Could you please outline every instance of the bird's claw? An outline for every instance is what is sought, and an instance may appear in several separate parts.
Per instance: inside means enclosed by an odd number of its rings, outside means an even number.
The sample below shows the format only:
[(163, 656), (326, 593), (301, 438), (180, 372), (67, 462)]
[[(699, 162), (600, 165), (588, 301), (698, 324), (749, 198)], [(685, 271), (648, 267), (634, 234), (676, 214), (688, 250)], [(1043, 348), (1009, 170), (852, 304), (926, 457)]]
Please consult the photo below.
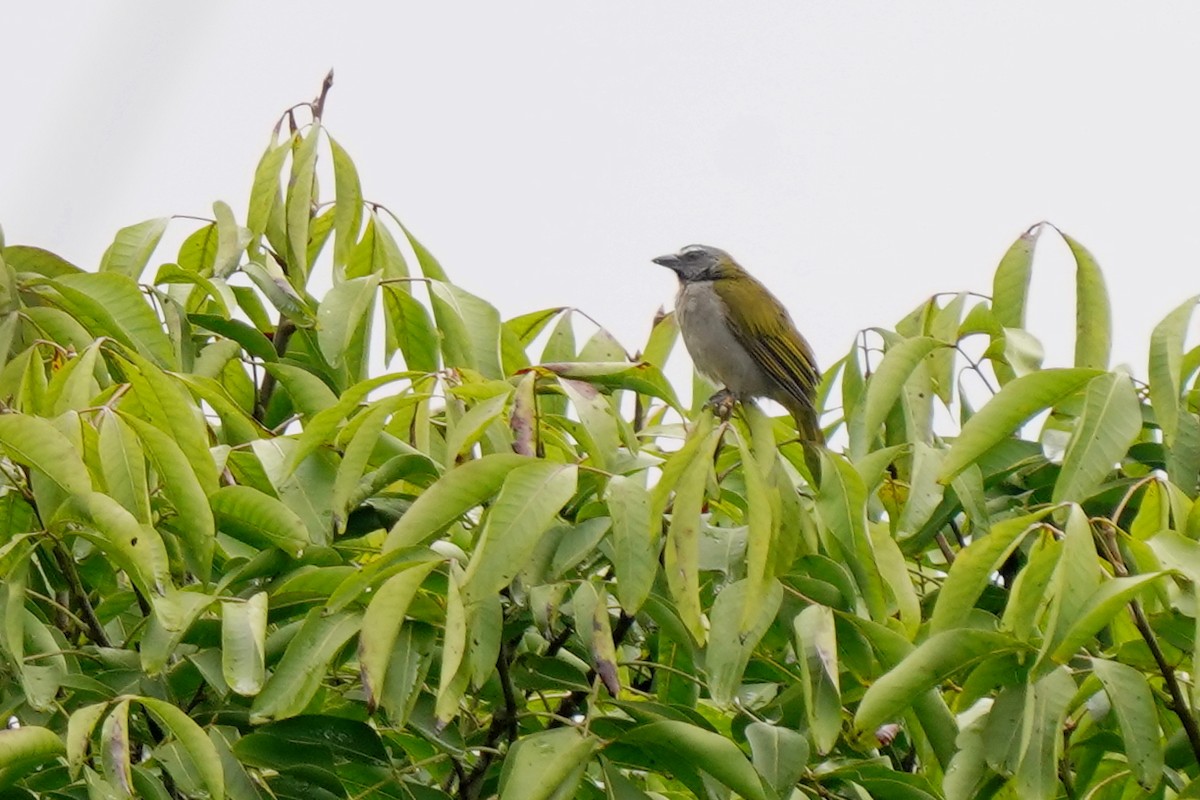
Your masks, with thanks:
[(727, 421), (731, 415), (738, 399), (732, 392), (727, 389), (722, 389), (710, 397), (706, 405), (711, 408), (718, 418), (722, 421)]

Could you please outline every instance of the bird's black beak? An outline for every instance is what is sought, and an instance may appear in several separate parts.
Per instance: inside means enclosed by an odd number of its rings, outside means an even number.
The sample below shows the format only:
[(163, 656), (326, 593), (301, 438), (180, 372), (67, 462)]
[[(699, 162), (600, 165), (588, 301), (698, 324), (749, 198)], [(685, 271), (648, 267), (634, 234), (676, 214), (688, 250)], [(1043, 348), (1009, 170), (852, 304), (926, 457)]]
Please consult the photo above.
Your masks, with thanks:
[(650, 260), (654, 263), (677, 271), (681, 264), (680, 258), (674, 254), (660, 256)]

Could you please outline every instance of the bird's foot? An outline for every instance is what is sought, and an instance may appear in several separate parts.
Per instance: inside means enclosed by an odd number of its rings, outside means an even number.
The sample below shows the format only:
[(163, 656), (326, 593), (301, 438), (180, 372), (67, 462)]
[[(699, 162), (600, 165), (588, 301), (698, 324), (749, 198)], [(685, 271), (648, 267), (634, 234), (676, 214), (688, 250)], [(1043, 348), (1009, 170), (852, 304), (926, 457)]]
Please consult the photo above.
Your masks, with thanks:
[(720, 420), (727, 421), (731, 415), (738, 400), (737, 396), (728, 389), (722, 389), (710, 397), (705, 406), (711, 407), (714, 412)]

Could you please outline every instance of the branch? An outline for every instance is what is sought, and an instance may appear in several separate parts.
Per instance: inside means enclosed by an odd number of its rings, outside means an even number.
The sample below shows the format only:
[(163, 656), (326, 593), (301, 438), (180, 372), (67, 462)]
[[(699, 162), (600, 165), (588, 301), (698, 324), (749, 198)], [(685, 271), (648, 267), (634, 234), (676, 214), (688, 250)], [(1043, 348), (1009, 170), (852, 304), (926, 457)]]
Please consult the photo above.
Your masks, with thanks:
[(99, 620), (83, 586), (73, 559), (66, 551), (63, 542), (55, 541), (52, 549), (59, 567), (68, 584), (70, 593), (79, 607), (82, 620), (86, 623), (89, 637), (94, 644), (106, 648), (111, 647), (111, 643)]

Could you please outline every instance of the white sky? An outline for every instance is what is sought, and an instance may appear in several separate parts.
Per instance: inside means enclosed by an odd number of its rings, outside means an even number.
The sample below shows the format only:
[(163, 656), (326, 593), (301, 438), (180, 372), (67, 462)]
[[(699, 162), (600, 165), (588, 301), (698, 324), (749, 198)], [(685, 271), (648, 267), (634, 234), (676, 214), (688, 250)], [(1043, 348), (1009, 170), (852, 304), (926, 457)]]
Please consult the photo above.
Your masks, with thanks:
[[(280, 111), (314, 95), (328, 67), (337, 69), (325, 124), (358, 164), (366, 195), (391, 207), (439, 258), (456, 282), (498, 305), (505, 317), (548, 306), (577, 305), (610, 328), (631, 351), (640, 347), (656, 307), (671, 304), (675, 279), (648, 259), (694, 241), (727, 248), (782, 298), (826, 366), (846, 352), (859, 328), (892, 324), (934, 291), (989, 290), (993, 266), (1026, 226), (1047, 218), (1091, 249), (1105, 270), (1114, 301), (1115, 357), (1144, 377), (1149, 333), (1158, 319), (1200, 288), (1197, 253), (1200, 242), (1200, 5), (1188, 3), (609, 2), (592, 4), (507, 2), (464, 4), (267, 2), (15, 4), (4, 12), (3, 110), (0, 114), (0, 218), (8, 243), (37, 244), (91, 268), (120, 226), (171, 213), (211, 215), (211, 201), (225, 198), (243, 221), (253, 170)], [(1035, 273), (1032, 325), (1054, 364), (1069, 361), (1074, 329), (1072, 265), (1058, 241), (1046, 234)]]

